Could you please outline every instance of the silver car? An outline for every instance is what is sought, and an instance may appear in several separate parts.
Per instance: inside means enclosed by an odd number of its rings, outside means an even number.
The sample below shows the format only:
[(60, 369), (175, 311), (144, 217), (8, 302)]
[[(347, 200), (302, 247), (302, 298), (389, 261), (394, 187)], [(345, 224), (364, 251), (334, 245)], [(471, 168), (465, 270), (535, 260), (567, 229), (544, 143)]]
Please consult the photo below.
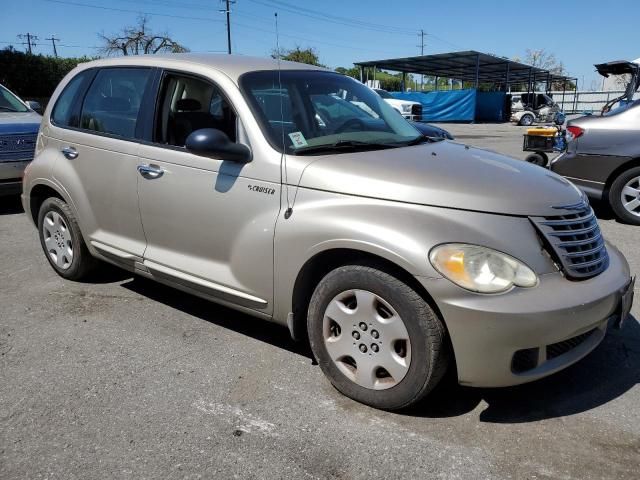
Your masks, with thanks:
[[(84, 279), (100, 258), (142, 276), (288, 327), (294, 339), (308, 340), (323, 372), (338, 390), (361, 402), (383, 409), (402, 409), (424, 398), (451, 367), (462, 385), (507, 386), (539, 379), (578, 361), (602, 342), (609, 322), (620, 324), (630, 311), (634, 288), (623, 254), (604, 240), (585, 196), (567, 180), (541, 168), (461, 144), (423, 136), (380, 97), (358, 81), (314, 66), (247, 57), (184, 54), (119, 58), (81, 64), (61, 82), (47, 108), (38, 138), (36, 157), (24, 178), (23, 205), (37, 227), (45, 255), (56, 273), (70, 280)], [(372, 114), (366, 118), (352, 109), (356, 101)]]

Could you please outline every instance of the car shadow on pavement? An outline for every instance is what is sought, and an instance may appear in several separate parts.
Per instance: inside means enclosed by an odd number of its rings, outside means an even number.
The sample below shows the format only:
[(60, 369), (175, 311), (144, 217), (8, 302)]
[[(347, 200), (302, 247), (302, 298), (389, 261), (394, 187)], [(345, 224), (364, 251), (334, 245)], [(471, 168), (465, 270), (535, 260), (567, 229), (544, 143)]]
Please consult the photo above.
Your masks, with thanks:
[(406, 414), (420, 417), (443, 418), (468, 414), (485, 401), (487, 407), (479, 414), (480, 421), (494, 423), (523, 423), (571, 415), (587, 411), (612, 401), (640, 383), (640, 323), (631, 315), (620, 330), (610, 329), (602, 343), (585, 358), (568, 368), (551, 376), (532, 383), (511, 387), (488, 389), (478, 389), (458, 386), (454, 379), (448, 378), (426, 399), (425, 404)]
[(288, 351), (308, 358), (313, 361), (313, 356), (308, 346), (302, 342), (295, 342), (291, 337), (286, 327), (251, 316), (187, 293), (182, 292), (174, 288), (166, 286), (145, 278), (136, 276), (128, 282), (121, 285), (127, 289), (178, 310), (224, 328), (228, 329)]
[(20, 197), (11, 195), (11, 196), (0, 197), (0, 215), (8, 215), (24, 213)]

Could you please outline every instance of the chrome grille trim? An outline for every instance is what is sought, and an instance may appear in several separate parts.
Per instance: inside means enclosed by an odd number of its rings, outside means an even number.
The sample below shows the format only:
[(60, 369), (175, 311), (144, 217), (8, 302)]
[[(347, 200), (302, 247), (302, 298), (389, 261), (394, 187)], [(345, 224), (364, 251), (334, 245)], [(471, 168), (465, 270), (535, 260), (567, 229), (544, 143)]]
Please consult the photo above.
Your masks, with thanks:
[(33, 160), (36, 144), (37, 134), (15, 134), (11, 135), (0, 135), (0, 162), (8, 162), (29, 160)]
[(608, 255), (606, 246), (593, 211), (587, 204), (583, 204), (581, 210), (562, 215), (543, 217), (529, 217), (535, 226), (547, 245), (552, 255), (559, 264), (567, 277), (576, 280), (589, 278), (597, 275), (606, 269), (608, 265)]

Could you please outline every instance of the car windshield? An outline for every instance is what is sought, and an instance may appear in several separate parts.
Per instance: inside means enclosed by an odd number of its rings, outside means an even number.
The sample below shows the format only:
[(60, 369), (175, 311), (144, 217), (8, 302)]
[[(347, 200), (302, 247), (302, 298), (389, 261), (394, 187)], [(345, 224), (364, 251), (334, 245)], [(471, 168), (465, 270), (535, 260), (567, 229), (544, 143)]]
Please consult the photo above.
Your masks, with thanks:
[(26, 106), (21, 100), (8, 90), (4, 87), (0, 85), (0, 112), (28, 112), (29, 110)]
[(379, 89), (375, 89), (376, 93), (377, 93), (384, 99), (392, 99), (394, 98), (390, 93), (385, 90)]
[(370, 88), (349, 77), (329, 72), (311, 71), (274, 70), (247, 73), (241, 77), (240, 84), (242, 91), (252, 108), (266, 137), (274, 148), (287, 153), (299, 154), (320, 153), (331, 150), (381, 149), (404, 146), (420, 140), (422, 135)]

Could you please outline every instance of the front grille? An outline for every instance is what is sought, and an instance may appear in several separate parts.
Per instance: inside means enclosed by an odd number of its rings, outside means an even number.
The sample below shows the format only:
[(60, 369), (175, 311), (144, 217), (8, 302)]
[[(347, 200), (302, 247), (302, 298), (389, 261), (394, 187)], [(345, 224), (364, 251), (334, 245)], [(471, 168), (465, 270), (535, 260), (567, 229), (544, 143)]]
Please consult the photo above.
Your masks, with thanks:
[(546, 346), (546, 352), (547, 360), (550, 360), (570, 351), (577, 347), (585, 341), (594, 333), (596, 329), (593, 329), (589, 331), (582, 334), (560, 342)]
[(34, 156), (37, 134), (18, 134), (16, 135), (0, 135), (0, 162), (6, 162), (32, 160)]
[(555, 216), (530, 218), (544, 238), (551, 252), (560, 265), (568, 278), (576, 280), (589, 278), (599, 274), (608, 267), (608, 253), (595, 216), (592, 209), (585, 203), (580, 210), (570, 214)]
[(420, 104), (414, 104), (413, 106), (412, 104), (411, 112), (412, 116), (417, 117), (419, 118), (417, 119), (422, 119), (422, 105)]

